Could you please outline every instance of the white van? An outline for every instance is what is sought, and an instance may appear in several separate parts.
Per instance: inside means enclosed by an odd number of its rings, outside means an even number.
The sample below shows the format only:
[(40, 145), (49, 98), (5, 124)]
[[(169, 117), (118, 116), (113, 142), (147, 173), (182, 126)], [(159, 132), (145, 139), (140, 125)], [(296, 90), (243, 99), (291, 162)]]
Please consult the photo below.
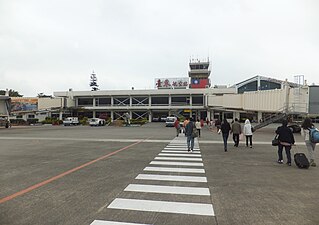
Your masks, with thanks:
[(79, 122), (78, 117), (68, 117), (63, 120), (63, 125), (66, 126), (75, 125), (79, 125)]
[(89, 125), (92, 126), (104, 126), (106, 123), (105, 119), (93, 118), (92, 117), (89, 121)]
[(166, 118), (166, 127), (174, 127), (174, 124), (177, 119), (177, 118), (173, 116), (170, 116)]

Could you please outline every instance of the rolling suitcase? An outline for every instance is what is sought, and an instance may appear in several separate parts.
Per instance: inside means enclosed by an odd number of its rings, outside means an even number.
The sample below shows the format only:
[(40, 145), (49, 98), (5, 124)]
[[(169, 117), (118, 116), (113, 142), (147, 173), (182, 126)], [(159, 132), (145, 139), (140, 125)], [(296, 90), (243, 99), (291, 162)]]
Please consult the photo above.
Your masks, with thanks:
[(298, 168), (302, 169), (305, 168), (303, 169), (308, 169), (310, 164), (309, 163), (308, 159), (307, 158), (304, 153), (296, 153), (295, 155), (294, 153), (294, 158), (295, 164), (296, 164)]

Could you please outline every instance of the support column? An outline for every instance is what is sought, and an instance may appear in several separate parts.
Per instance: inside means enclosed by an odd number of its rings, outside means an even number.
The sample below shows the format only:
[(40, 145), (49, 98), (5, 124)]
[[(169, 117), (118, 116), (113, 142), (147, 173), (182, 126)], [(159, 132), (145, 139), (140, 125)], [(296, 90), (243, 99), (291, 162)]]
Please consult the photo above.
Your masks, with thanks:
[(210, 111), (210, 117), (208, 117), (210, 121), (214, 120), (214, 110), (210, 110), (209, 113)]
[(62, 109), (59, 113), (59, 120), (62, 120), (63, 118), (63, 114)]
[(211, 111), (209, 110), (207, 110), (207, 118), (203, 118), (206, 122), (206, 119), (208, 119), (210, 122), (211, 118)]
[(233, 119), (237, 118), (238, 120), (240, 116), (240, 113), (238, 112), (233, 112)]
[(149, 111), (148, 119), (150, 123), (151, 121), (152, 123), (152, 111)]
[(262, 120), (263, 118), (263, 116), (262, 112), (258, 111), (257, 118), (259, 124)]
[(96, 112), (97, 111), (93, 110), (93, 118), (96, 118)]
[(111, 111), (111, 122), (115, 121), (114, 120), (114, 113), (112, 109)]

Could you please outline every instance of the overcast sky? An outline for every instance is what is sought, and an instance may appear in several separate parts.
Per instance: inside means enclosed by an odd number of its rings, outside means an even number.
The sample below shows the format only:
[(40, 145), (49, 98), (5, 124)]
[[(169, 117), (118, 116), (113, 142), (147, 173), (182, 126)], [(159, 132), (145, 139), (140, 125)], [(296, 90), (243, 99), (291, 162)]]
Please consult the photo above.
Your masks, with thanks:
[(90, 90), (89, 84), (92, 71), (96, 72), (99, 86), (101, 90), (122, 89), (145, 89), (154, 88), (154, 78), (188, 77), (188, 64), (191, 57), (202, 59), (209, 57), (212, 63), (211, 83), (231, 85), (257, 75), (266, 76), (294, 81), (294, 75), (304, 75), (308, 83), (319, 83), (319, 1), (313, 0), (201, 0), (195, 1), (157, 0), (5, 0), (0, 0), (0, 89), (13, 89), (28, 97), (36, 96), (40, 92), (51, 95), (54, 91), (79, 90)]

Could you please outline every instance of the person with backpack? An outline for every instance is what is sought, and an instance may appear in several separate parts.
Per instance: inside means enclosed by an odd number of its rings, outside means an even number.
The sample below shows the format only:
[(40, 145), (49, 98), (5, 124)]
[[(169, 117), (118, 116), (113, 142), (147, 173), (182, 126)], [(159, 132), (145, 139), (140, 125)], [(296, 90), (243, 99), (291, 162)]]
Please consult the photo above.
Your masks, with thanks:
[(221, 124), (221, 129), (220, 127), (222, 134), (224, 146), (224, 151), (227, 152), (227, 143), (229, 135), (231, 129), (230, 125), (225, 117), (223, 121)]
[(303, 128), (302, 134), (304, 137), (305, 142), (307, 149), (309, 153), (309, 155), (310, 163), (309, 161), (310, 166), (315, 167), (316, 167), (316, 164), (314, 160), (314, 153), (316, 145), (316, 143), (312, 142), (311, 139), (311, 134), (310, 130), (312, 129), (316, 129), (311, 121), (312, 120), (308, 117), (306, 117), (303, 122), (301, 127)]
[(287, 165), (290, 166), (291, 166), (291, 153), (290, 151), (293, 144), (294, 146), (295, 140), (293, 134), (291, 130), (287, 125), (288, 125), (288, 121), (283, 119), (282, 126), (278, 127), (276, 131), (275, 131), (278, 136), (279, 143), (278, 148), (278, 161), (276, 161), (280, 164), (283, 164), (283, 153), (282, 155), (283, 148), (285, 148), (287, 159)]
[(185, 129), (185, 135), (187, 138), (187, 142), (188, 152), (193, 152), (194, 146), (194, 134), (193, 136), (194, 128), (196, 131), (196, 129), (193, 118), (190, 118), (189, 122), (186, 124)]

